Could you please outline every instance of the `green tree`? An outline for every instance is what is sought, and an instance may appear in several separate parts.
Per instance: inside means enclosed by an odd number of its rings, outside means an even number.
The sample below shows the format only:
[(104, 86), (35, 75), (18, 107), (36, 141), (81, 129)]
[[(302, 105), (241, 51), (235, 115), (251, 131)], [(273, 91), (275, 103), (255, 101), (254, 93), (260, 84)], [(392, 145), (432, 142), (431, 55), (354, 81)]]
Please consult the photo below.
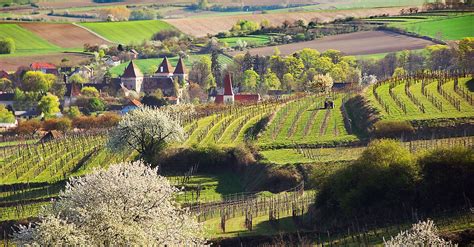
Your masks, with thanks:
[(78, 106), (71, 106), (68, 112), (68, 116), (72, 118), (75, 118), (81, 116), (82, 114)]
[(459, 46), (458, 59), (460, 63), (460, 67), (468, 71), (473, 71), (474, 69), (474, 37), (466, 37), (468, 38), (464, 38), (459, 41)]
[(208, 0), (199, 0), (198, 7), (198, 9), (202, 10), (206, 10), (210, 7), (209, 6)]
[(220, 82), (222, 79), (222, 68), (218, 58), (219, 58), (219, 54), (217, 50), (213, 50), (211, 56), (211, 68), (212, 74), (214, 77), (216, 81)]
[(8, 38), (8, 37), (0, 40), (0, 54), (11, 54), (15, 52), (16, 48), (15, 42), (12, 38)]
[(244, 92), (253, 92), (256, 90), (258, 83), (260, 79), (259, 75), (253, 69), (249, 69), (244, 72), (244, 78), (242, 84), (242, 88)]
[(324, 57), (329, 57), (331, 59), (332, 63), (336, 64), (340, 62), (342, 58), (343, 57), (341, 52), (337, 50), (331, 49), (329, 49), (327, 50), (320, 55)]
[(94, 87), (90, 86), (86, 86), (81, 89), (81, 94), (88, 97), (98, 97), (99, 95), (99, 91)]
[(189, 74), (189, 79), (194, 82), (198, 83), (202, 88), (207, 89), (211, 88), (211, 87), (215, 86), (215, 80), (212, 74), (211, 69), (212, 62), (210, 58), (206, 56), (202, 56), (198, 61), (194, 62), (191, 70)]
[[(285, 58), (285, 62), (286, 70), (287, 72), (292, 74), (294, 78), (300, 78), (300, 77), (303, 72), (305, 68), (305, 67), (301, 59), (293, 56), (289, 56)], [(280, 78), (284, 77), (283, 76), (279, 77)]]
[(274, 73), (269, 69), (265, 75), (264, 78), (264, 85), (266, 89), (271, 89), (275, 90), (280, 89), (281, 83), (277, 75)]
[(298, 52), (298, 54), (304, 65), (305, 69), (314, 68), (316, 67), (316, 62), (320, 55), (320, 54), (317, 50), (308, 48), (305, 48)]
[(90, 98), (88, 102), (87, 109), (91, 112), (93, 112), (104, 111), (106, 107), (104, 102), (99, 98), (95, 97), (91, 98)]
[(38, 108), (41, 112), (47, 116), (50, 116), (60, 112), (60, 108), (59, 107), (60, 105), (59, 98), (56, 96), (48, 93), (47, 95), (43, 96), (39, 102), (38, 103)]
[(323, 74), (329, 73), (332, 69), (334, 65), (330, 57), (320, 57), (319, 58), (315, 60), (314, 66), (318, 72), (318, 73)]
[(346, 80), (347, 70), (344, 70), (344, 66), (341, 66), (341, 64), (338, 64), (334, 66), (333, 67), (329, 73), (329, 74), (334, 81), (339, 82), (345, 82)]
[(46, 74), (42, 72), (38, 71), (27, 71), (23, 77), (22, 88), (22, 90), (26, 91), (43, 92), (48, 92), (49, 90), (53, 85), (56, 80), (56, 76), (51, 74)]
[(0, 105), (0, 123), (13, 123), (15, 122), (15, 118), (14, 114), (7, 109), (6, 109), (5, 105)]
[(404, 68), (400, 67), (397, 67), (394, 72), (392, 76), (392, 77), (396, 78), (397, 77), (402, 77), (406, 75), (407, 73)]
[(282, 86), (281, 84), (282, 89), (289, 91), (296, 91), (298, 90), (298, 86), (296, 82), (296, 81), (291, 73), (285, 73), (282, 80)]
[(82, 84), (86, 83), (86, 79), (82, 76), (79, 74), (77, 73), (75, 74), (70, 77), (69, 76), (68, 82), (71, 83)]
[(415, 182), (417, 175), (417, 168), (415, 165), (414, 159), (409, 151), (401, 146), (397, 141), (389, 140), (378, 140), (371, 143), (357, 161), (333, 174), (322, 184), (316, 203), (316, 207), (320, 209), (326, 217), (336, 216), (349, 216), (364, 215), (371, 211), (372, 215), (389, 210), (398, 210), (402, 204), (406, 207), (410, 209), (410, 204), (413, 200), (415, 195)]

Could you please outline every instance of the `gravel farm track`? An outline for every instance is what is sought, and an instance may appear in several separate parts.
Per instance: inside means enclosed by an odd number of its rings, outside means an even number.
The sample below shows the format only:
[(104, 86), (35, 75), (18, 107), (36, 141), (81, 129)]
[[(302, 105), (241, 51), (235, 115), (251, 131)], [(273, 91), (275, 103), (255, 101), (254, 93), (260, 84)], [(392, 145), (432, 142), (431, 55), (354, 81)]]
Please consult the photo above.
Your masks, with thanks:
[[(275, 47), (278, 47), (282, 55), (288, 55), (304, 48), (311, 48), (322, 52), (328, 49), (335, 49), (340, 51), (347, 55), (361, 55), (381, 53), (394, 52), (404, 50), (410, 50), (421, 49), (429, 45), (434, 45), (435, 43), (424, 39), (407, 36), (392, 32), (382, 31), (365, 31), (360, 32), (329, 36), (311, 41), (294, 43), (276, 46), (271, 46), (249, 49), (248, 51), (254, 55), (270, 55), (274, 54)], [(237, 51), (229, 53), (232, 55), (244, 53), (248, 50), (243, 51)]]
[(22, 27), (32, 32), (51, 43), (63, 48), (82, 48), (84, 44), (110, 44), (104, 40), (83, 28), (77, 26), (69, 23), (60, 24), (52, 23), (48, 23), (36, 22), (34, 23), (24, 23), (18, 24)]
[(354, 9), (348, 10), (330, 10), (314, 12), (289, 12), (281, 13), (259, 14), (255, 14), (220, 16), (197, 17), (191, 18), (169, 19), (165, 20), (186, 34), (201, 37), (211, 34), (215, 35), (217, 33), (230, 30), (235, 23), (240, 20), (250, 20), (260, 22), (265, 19), (269, 21), (273, 25), (281, 25), (286, 20), (293, 22), (297, 20), (302, 19), (308, 22), (315, 18), (316, 18), (321, 22), (328, 22), (338, 18), (352, 17), (361, 18), (379, 15), (395, 15), (399, 14), (402, 7), (395, 7), (391, 8)]

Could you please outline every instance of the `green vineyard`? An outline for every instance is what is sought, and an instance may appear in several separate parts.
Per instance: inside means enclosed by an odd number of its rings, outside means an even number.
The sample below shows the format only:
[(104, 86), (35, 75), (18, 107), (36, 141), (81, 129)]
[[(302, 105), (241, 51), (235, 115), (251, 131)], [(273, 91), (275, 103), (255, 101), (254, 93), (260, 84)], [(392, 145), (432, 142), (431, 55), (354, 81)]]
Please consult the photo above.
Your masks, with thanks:
[(380, 111), (383, 118), (397, 120), (416, 120), (440, 118), (449, 118), (474, 117), (474, 94), (467, 87), (468, 82), (473, 80), (472, 77), (463, 77), (451, 76), (444, 74), (424, 74), (419, 76), (403, 78), (395, 78), (380, 82), (374, 85), (367, 90), (367, 97), (372, 105)]
[(351, 134), (350, 126), (347, 122), (347, 118), (344, 117), (344, 95), (339, 94), (334, 96), (334, 109), (324, 109), (325, 96), (310, 96), (299, 99), (280, 106), (270, 123), (262, 134), (258, 141), (259, 146), (267, 148), (292, 146), (295, 144), (317, 144), (342, 142), (350, 142), (356, 140), (356, 136)]

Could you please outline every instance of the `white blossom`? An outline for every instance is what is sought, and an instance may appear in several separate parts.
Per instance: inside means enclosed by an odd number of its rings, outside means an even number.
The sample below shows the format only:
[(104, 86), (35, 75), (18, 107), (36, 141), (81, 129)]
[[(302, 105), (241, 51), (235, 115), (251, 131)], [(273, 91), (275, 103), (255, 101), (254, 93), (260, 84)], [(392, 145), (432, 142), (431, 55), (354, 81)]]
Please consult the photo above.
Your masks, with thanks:
[(440, 247), (443, 246), (458, 246), (448, 241), (444, 240), (438, 236), (438, 230), (431, 219), (426, 221), (417, 223), (413, 225), (412, 228), (406, 231), (403, 231), (396, 236), (391, 238), (392, 239), (386, 242), (384, 238), (384, 243), (386, 247), (395, 247), (428, 246)]
[(134, 110), (125, 115), (112, 133), (109, 143), (109, 147), (116, 150), (120, 150), (127, 147), (135, 150), (139, 152), (142, 158), (148, 159), (152, 157), (163, 148), (167, 144), (171, 142), (179, 142), (184, 140), (185, 133), (184, 130), (178, 121), (178, 117), (168, 108), (164, 110), (147, 107), (141, 107)]
[(83, 177), (71, 179), (57, 201), (53, 203), (52, 207), (44, 211), (39, 224), (35, 227), (24, 227), (14, 235), (14, 240), (20, 245), (39, 245), (43, 246), (56, 245), (72, 245), (95, 246), (109, 245), (116, 246), (198, 246), (206, 244), (203, 234), (202, 224), (196, 222), (187, 210), (179, 208), (174, 199), (177, 189), (169, 184), (167, 179), (157, 174), (157, 169), (153, 169), (141, 162), (123, 163), (111, 166), (108, 170), (99, 170)]

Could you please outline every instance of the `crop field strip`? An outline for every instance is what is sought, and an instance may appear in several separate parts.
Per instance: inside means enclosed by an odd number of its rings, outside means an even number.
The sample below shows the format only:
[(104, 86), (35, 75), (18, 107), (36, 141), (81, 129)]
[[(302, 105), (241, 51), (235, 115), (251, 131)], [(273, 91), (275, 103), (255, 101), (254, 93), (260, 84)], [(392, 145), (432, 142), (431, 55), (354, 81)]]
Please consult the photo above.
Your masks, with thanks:
[[(151, 40), (152, 36), (156, 33), (160, 31), (174, 29), (174, 27), (166, 22), (158, 20), (147, 20), (143, 21), (114, 22), (80, 23), (80, 25), (84, 27), (113, 42), (124, 44), (139, 43), (143, 42), (145, 40)], [(134, 32), (132, 36), (130, 32)]]
[(366, 95), (373, 105), (379, 109), (386, 118), (391, 119), (402, 119), (406, 120), (417, 119), (443, 118), (469, 117), (474, 115), (473, 103), (472, 98), (473, 93), (455, 86), (457, 82), (463, 85), (473, 76), (464, 76), (460, 77), (446, 74), (442, 75), (434, 73), (433, 74), (419, 75), (412, 77), (393, 79), (380, 82), (373, 86), (368, 91)]
[(10, 24), (0, 23), (0, 38), (11, 38), (15, 41), (16, 49), (16, 53), (24, 53), (42, 51), (40, 50), (49, 51), (56, 51), (61, 48), (52, 44), (33, 33), (17, 24)]

